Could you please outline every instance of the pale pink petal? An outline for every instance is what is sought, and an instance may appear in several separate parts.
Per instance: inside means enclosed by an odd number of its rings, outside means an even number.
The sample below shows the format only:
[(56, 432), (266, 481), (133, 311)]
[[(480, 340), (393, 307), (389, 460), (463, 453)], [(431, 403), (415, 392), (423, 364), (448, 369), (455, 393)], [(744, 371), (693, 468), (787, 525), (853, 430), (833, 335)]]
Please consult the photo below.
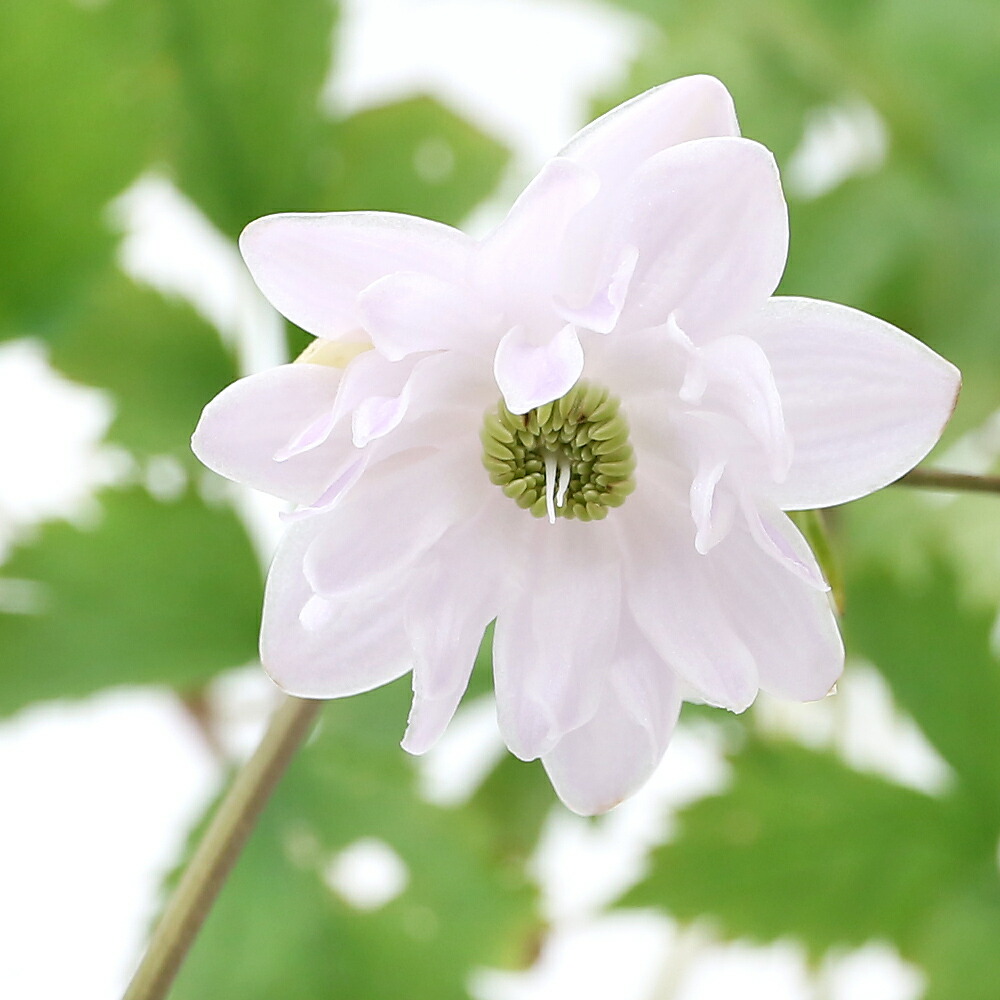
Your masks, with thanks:
[(357, 457), (352, 456), (346, 460), (341, 468), (334, 476), (331, 483), (323, 493), (308, 505), (298, 507), (295, 511), (278, 513), (281, 521), (290, 522), (306, 519), (333, 509), (360, 479), (370, 459), (370, 452)]
[(620, 611), (621, 581), (612, 538), (605, 524), (588, 524), (560, 519), (553, 525), (535, 519), (526, 548), (522, 540), (522, 572), (519, 582), (498, 614), (494, 642), (494, 671), (500, 729), (513, 754), (530, 760), (549, 751), (566, 732), (585, 723), (595, 713), (608, 663), (615, 650)]
[[(624, 253), (635, 254), (637, 246), (624, 237), (620, 223), (629, 206), (628, 195), (631, 178), (652, 156), (678, 144), (718, 136), (738, 136), (739, 130), (731, 97), (719, 81), (703, 75), (668, 82), (614, 109), (583, 130), (570, 143), (562, 155), (591, 169), (600, 179), (600, 193), (571, 220), (559, 254), (561, 261), (559, 286), (561, 301), (582, 309), (581, 303), (600, 302), (620, 269)], [(610, 330), (620, 313), (620, 308), (598, 320)], [(565, 313), (566, 320), (598, 330), (583, 318)], [(655, 214), (650, 223), (657, 226)]]
[(393, 456), (374, 468), (370, 465), (363, 478), (340, 503), (335, 516), (325, 520), (325, 526), (305, 555), (305, 573), (314, 590), (324, 597), (369, 592), (392, 582), (398, 574), (409, 571), (415, 561), (436, 543), (452, 525), (472, 515), (494, 489), (477, 463), (478, 451), (471, 448), (444, 451), (412, 450)]
[(389, 360), (397, 360), (411, 353), (448, 349), (488, 355), (495, 347), (500, 318), (488, 313), (467, 286), (426, 274), (411, 272), (400, 272), (382, 277), (362, 292), (359, 302), (361, 320), (376, 349)]
[(570, 809), (586, 817), (606, 812), (639, 789), (659, 764), (675, 726), (681, 705), (679, 686), (669, 667), (659, 658), (627, 615), (623, 617), (618, 650), (607, 671), (608, 682), (600, 706), (592, 719), (563, 737), (541, 760), (557, 793)]
[(330, 407), (292, 436), (286, 444), (275, 452), (273, 457), (275, 461), (282, 462), (312, 450), (326, 442), (335, 429), (338, 419), (333, 404)]
[[(806, 582), (762, 551), (745, 526), (736, 525), (724, 541), (707, 556), (712, 579), (728, 623), (751, 652), (757, 665), (761, 688), (771, 694), (799, 701), (817, 700), (828, 694), (843, 669), (844, 651), (829, 595)], [(798, 560), (814, 564), (814, 558), (800, 534), (789, 524), (782, 543), (793, 549)], [(703, 624), (707, 632), (717, 626), (707, 615)]]
[(327, 434), (321, 447), (284, 457), (287, 446), (318, 420), (327, 421), (340, 385), (341, 371), (325, 366), (301, 364), (280, 366), (242, 379), (227, 387), (206, 406), (192, 439), (192, 450), (205, 465), (224, 476), (270, 494), (302, 504), (309, 504), (328, 487), (342, 460), (345, 442)]
[(617, 697), (609, 695), (602, 702), (595, 716), (581, 727), (567, 734), (550, 750), (542, 756), (543, 764), (557, 794), (568, 808), (581, 815), (588, 816), (606, 812), (635, 792), (649, 777), (661, 757), (652, 747), (648, 731), (626, 711)]
[(504, 590), (504, 559), (496, 519), (490, 510), (450, 530), (418, 573), (420, 584), (407, 600), (407, 628), (414, 653), (413, 702), (403, 748), (414, 755), (426, 752), (443, 733), (465, 691), (486, 626), (495, 618)]
[(615, 327), (625, 304), (631, 279), (638, 261), (638, 252), (635, 247), (627, 246), (622, 249), (608, 281), (602, 282), (589, 301), (578, 307), (573, 306), (557, 296), (555, 300), (556, 309), (561, 318), (576, 326), (604, 334), (610, 333)]
[(690, 489), (691, 513), (696, 528), (695, 547), (700, 554), (707, 553), (724, 538), (732, 526), (735, 510), (735, 504), (727, 492), (718, 488), (726, 467), (724, 462), (705, 455), (705, 460), (700, 463)]
[(719, 412), (731, 414), (745, 426), (761, 446), (771, 477), (780, 483), (787, 475), (792, 459), (792, 444), (785, 425), (780, 397), (767, 356), (757, 343), (747, 337), (730, 335), (713, 340), (697, 351), (693, 364), (703, 366), (705, 387), (699, 397), (699, 402)]
[(549, 161), (518, 198), (505, 220), (480, 245), (476, 259), (476, 286), (492, 307), (502, 310), (510, 323), (530, 323), (552, 314), (556, 279), (561, 267), (560, 249), (569, 223), (597, 194), (599, 182), (593, 171), (572, 161), (558, 158)]
[(728, 622), (729, 610), (713, 581), (708, 560), (724, 546), (720, 544), (707, 555), (700, 554), (694, 546), (694, 526), (686, 510), (650, 504), (648, 490), (644, 497), (637, 491), (617, 513), (624, 546), (626, 601), (638, 625), (658, 655), (707, 702), (740, 713), (755, 699), (758, 687), (757, 667), (750, 651)]
[[(388, 360), (376, 351), (368, 351), (354, 358), (344, 371), (340, 387), (333, 408), (333, 420), (339, 421), (348, 415), (352, 415), (369, 400), (389, 401), (400, 398), (405, 412), (405, 400), (401, 398), (420, 359), (413, 357), (394, 362)], [(366, 428), (362, 426), (357, 429), (361, 436), (365, 435)], [(366, 419), (363, 415), (361, 419), (363, 425)], [(377, 403), (371, 405), (377, 407)]]
[(649, 90), (609, 111), (579, 132), (562, 151), (561, 155), (585, 164), (599, 174), (603, 185), (611, 187), (652, 155), (676, 144), (714, 136), (739, 136), (739, 128), (731, 96), (720, 81), (711, 76), (697, 75), (674, 80)]
[(270, 215), (249, 224), (240, 237), (240, 248), (254, 280), (275, 308), (298, 326), (317, 336), (333, 339), (358, 331), (362, 326), (357, 300), (360, 292), (385, 275), (406, 269), (459, 281), (465, 273), (474, 242), (468, 236), (448, 226), (415, 217), (379, 212), (351, 212), (347, 213)]
[(960, 385), (960, 375), (956, 368), (917, 340), (885, 322), (846, 306), (803, 298), (775, 298), (741, 327), (741, 332), (754, 338), (767, 353), (782, 402), (784, 419), (793, 440), (794, 456), (787, 480), (775, 490), (775, 500), (783, 509), (803, 509), (845, 503), (887, 485), (917, 464), (935, 444), (952, 412)]
[(607, 667), (608, 682), (598, 710), (592, 719), (565, 736), (541, 759), (559, 797), (572, 810), (582, 815), (593, 815), (606, 812), (635, 792), (647, 780), (662, 758), (678, 716), (681, 702), (677, 681), (667, 666), (655, 653), (631, 622), (623, 622), (618, 651)]
[(576, 330), (572, 325), (567, 325), (548, 338), (534, 337), (521, 327), (515, 327), (505, 334), (497, 348), (494, 363), (495, 378), (508, 408), (512, 413), (521, 414), (562, 396), (576, 383), (583, 371), (584, 355)]
[(352, 413), (352, 441), (357, 448), (364, 448), (372, 441), (385, 436), (400, 425), (405, 415), (409, 401), (408, 387), (404, 387), (398, 396), (372, 396), (362, 401)]
[[(651, 394), (671, 398), (672, 405), (677, 406), (677, 398), (681, 387), (685, 361), (684, 352), (670, 340), (666, 330), (661, 327), (634, 332), (626, 336), (612, 336), (604, 338), (589, 338), (586, 351), (584, 377), (612, 387), (630, 410), (633, 399)], [(663, 427), (657, 433), (662, 439)]]
[(742, 503), (746, 526), (761, 551), (813, 589), (826, 593), (830, 589), (811, 550), (801, 537), (797, 529), (783, 512), (753, 503), (745, 494)]
[(327, 601), (315, 596), (302, 571), (304, 555), (317, 534), (319, 519), (290, 526), (278, 548), (266, 586), (261, 635), (261, 660), (266, 671), (283, 690), (300, 697), (313, 698), (342, 697), (373, 689), (409, 671), (412, 658), (403, 618), (405, 578), (397, 579), (397, 588), (380, 593), (377, 600), (359, 600), (351, 596), (339, 601)]
[(636, 329), (663, 324), (673, 312), (678, 323), (695, 342), (702, 342), (707, 335), (723, 333), (735, 318), (762, 305), (776, 288), (785, 265), (788, 238), (787, 213), (775, 162), (770, 152), (753, 141), (737, 138), (707, 138), (673, 147), (649, 159), (628, 183), (619, 231), (613, 239), (638, 248), (639, 257), (620, 327)]

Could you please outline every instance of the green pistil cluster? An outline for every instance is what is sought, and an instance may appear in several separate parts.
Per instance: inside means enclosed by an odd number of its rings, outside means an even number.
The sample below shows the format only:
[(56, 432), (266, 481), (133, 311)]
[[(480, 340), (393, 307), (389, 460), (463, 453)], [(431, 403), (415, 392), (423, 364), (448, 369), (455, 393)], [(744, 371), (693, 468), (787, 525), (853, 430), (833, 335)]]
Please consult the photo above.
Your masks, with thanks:
[(602, 386), (580, 381), (564, 397), (519, 415), (512, 414), (501, 399), (496, 410), (486, 413), (481, 433), (483, 461), (492, 482), (519, 505), (537, 517), (568, 517), (586, 521), (604, 519), (612, 507), (620, 506), (635, 487), (635, 456), (629, 440), (629, 429), (618, 400)]

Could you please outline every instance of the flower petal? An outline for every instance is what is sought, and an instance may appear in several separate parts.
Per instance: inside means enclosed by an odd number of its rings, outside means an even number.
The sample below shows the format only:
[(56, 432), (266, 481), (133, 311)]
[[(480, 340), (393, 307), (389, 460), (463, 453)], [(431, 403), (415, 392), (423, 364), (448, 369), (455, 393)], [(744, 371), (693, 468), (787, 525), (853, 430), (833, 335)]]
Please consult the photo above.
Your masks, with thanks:
[(728, 335), (717, 338), (695, 352), (693, 366), (703, 365), (705, 386), (698, 402), (719, 412), (731, 414), (748, 429), (762, 449), (770, 475), (779, 482), (786, 478), (792, 458), (792, 445), (784, 422), (780, 397), (767, 356), (757, 343), (745, 336)]
[(576, 330), (572, 325), (567, 325), (549, 338), (534, 338), (522, 327), (513, 327), (501, 340), (494, 359), (494, 372), (497, 384), (510, 411), (516, 414), (526, 413), (533, 408), (561, 397), (576, 383), (583, 371), (584, 355)]
[(776, 288), (785, 264), (788, 240), (787, 212), (773, 155), (762, 146), (745, 138), (707, 138), (675, 146), (649, 159), (628, 182), (619, 233), (612, 239), (638, 248), (639, 256), (621, 323), (631, 330), (662, 324), (674, 312), (677, 322), (696, 343), (714, 331), (720, 333), (735, 318), (762, 305)]
[(549, 161), (521, 194), (502, 223), (479, 246), (475, 264), (476, 286), (492, 307), (504, 311), (510, 322), (530, 323), (552, 316), (552, 299), (561, 265), (560, 248), (568, 225), (584, 206), (593, 200), (599, 189), (598, 177), (588, 168), (571, 160), (557, 158)]
[(499, 319), (488, 314), (466, 287), (431, 275), (406, 271), (391, 274), (379, 279), (361, 293), (359, 304), (361, 319), (377, 350), (393, 362), (411, 353), (447, 349), (487, 354), (495, 345), (495, 330)]
[(364, 476), (341, 502), (335, 517), (328, 519), (305, 555), (305, 574), (316, 592), (325, 597), (372, 592), (383, 586), (388, 586), (443, 536), (448, 527), (472, 515), (493, 488), (477, 463), (478, 451), (457, 448), (446, 451), (408, 450), (367, 469)]
[(618, 652), (608, 667), (608, 682), (600, 706), (592, 719), (564, 736), (542, 759), (546, 770), (560, 798), (572, 810), (582, 815), (595, 815), (609, 810), (633, 793), (645, 782), (661, 760), (679, 714), (681, 700), (676, 679), (632, 623), (623, 623)]
[(377, 602), (356, 600), (328, 601), (315, 596), (303, 573), (303, 557), (317, 534), (319, 519), (292, 524), (281, 541), (267, 579), (261, 633), (261, 661), (267, 673), (287, 693), (306, 698), (330, 698), (347, 696), (366, 691), (393, 680), (410, 669), (412, 657), (403, 620), (403, 601), (399, 590), (407, 581), (398, 579), (399, 588), (380, 594)]
[(592, 170), (600, 181), (600, 193), (571, 220), (558, 256), (562, 261), (558, 285), (561, 300), (574, 308), (560, 311), (566, 320), (599, 332), (608, 332), (616, 323), (621, 309), (594, 308), (608, 299), (614, 301), (608, 290), (621, 287), (625, 273), (630, 276), (639, 252), (622, 235), (620, 221), (628, 206), (629, 179), (654, 155), (679, 144), (716, 136), (739, 136), (739, 130), (731, 97), (722, 84), (712, 77), (695, 76), (668, 82), (614, 109), (583, 130), (569, 144), (562, 155)]
[[(714, 581), (708, 560), (725, 545), (721, 543), (705, 556), (694, 547), (694, 526), (687, 512), (667, 504), (656, 505), (637, 491), (617, 513), (625, 549), (625, 597), (637, 624), (658, 655), (707, 702), (738, 712), (745, 710), (755, 698), (758, 687), (757, 666), (749, 650), (730, 624), (729, 611)], [(651, 473), (646, 469), (647, 488)]]
[(586, 303), (579, 307), (574, 307), (558, 296), (554, 300), (559, 316), (568, 322), (580, 327), (604, 334), (610, 333), (616, 326), (626, 301), (631, 279), (638, 261), (638, 252), (635, 247), (625, 246), (621, 251), (608, 280), (600, 282), (596, 291)]
[(740, 330), (757, 341), (768, 356), (781, 399), (785, 422), (793, 440), (794, 456), (786, 482), (776, 488), (775, 501), (784, 509), (806, 509), (848, 502), (889, 484), (917, 464), (936, 443), (953, 409), (960, 384), (959, 370), (921, 343), (890, 324), (846, 306), (804, 298), (774, 298)]
[[(829, 595), (762, 551), (746, 526), (738, 524), (707, 557), (714, 584), (732, 627), (755, 658), (762, 690), (778, 696), (799, 701), (817, 700), (828, 694), (843, 670), (844, 650)], [(787, 519), (771, 528), (782, 533), (782, 546), (794, 552), (800, 562), (815, 567), (815, 560), (805, 540)]]
[(341, 464), (345, 442), (327, 432), (322, 444), (310, 450), (284, 457), (289, 442), (301, 437), (305, 430), (328, 419), (340, 386), (341, 371), (322, 365), (298, 364), (277, 367), (239, 380), (226, 388), (206, 406), (192, 438), (192, 449), (202, 462), (225, 477), (270, 494), (307, 505), (326, 490)]
[(554, 526), (537, 520), (529, 526), (531, 534), (520, 540), (521, 556), (531, 553), (497, 618), (494, 642), (494, 670), (499, 726), (512, 753), (527, 761), (549, 751), (565, 733), (585, 723), (596, 710), (604, 678), (616, 644), (619, 619), (621, 585), (616, 553), (610, 548), (611, 536), (592, 525), (560, 519)]
[(338, 421), (350, 414), (355, 447), (360, 447), (379, 436), (379, 415), (383, 417), (384, 434), (398, 424), (399, 420), (392, 421), (393, 412), (401, 419), (409, 400), (407, 388), (419, 359), (407, 358), (396, 362), (387, 360), (379, 352), (372, 350), (359, 355), (352, 360), (345, 370), (333, 409), (333, 420)]
[[(503, 597), (503, 568), (502, 535), (489, 530), (497, 526), (489, 511), (451, 530), (434, 549), (433, 556), (419, 574), (420, 584), (408, 598), (406, 615), (407, 629), (414, 653), (413, 702), (402, 747), (410, 753), (423, 754), (437, 741), (452, 717), (465, 690), (487, 625), (494, 619)], [(484, 565), (491, 567), (488, 574), (483, 572)]]
[(715, 136), (739, 136), (739, 128), (731, 96), (720, 81), (711, 76), (695, 75), (674, 80), (649, 90), (613, 109), (587, 126), (573, 138), (560, 155), (587, 165), (599, 175), (603, 186), (611, 187), (651, 156), (669, 147), (688, 141)]
[(255, 282), (274, 307), (294, 323), (316, 336), (332, 339), (357, 331), (362, 325), (357, 303), (359, 293), (384, 275), (406, 269), (452, 279), (464, 275), (474, 243), (471, 238), (451, 227), (411, 216), (373, 212), (350, 212), (346, 213), (270, 215), (249, 224), (240, 236), (240, 248)]
[(798, 530), (783, 512), (753, 504), (748, 496), (744, 494), (742, 500), (745, 523), (752, 537), (761, 551), (813, 589), (825, 593), (831, 590), (811, 550), (799, 536)]

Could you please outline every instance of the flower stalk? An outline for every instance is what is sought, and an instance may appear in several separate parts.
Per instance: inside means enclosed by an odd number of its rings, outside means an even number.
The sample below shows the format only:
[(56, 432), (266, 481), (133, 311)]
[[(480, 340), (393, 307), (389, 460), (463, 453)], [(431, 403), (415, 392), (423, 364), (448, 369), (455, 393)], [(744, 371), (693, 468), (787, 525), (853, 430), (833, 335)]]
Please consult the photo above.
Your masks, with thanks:
[(971, 492), (1000, 493), (1000, 476), (992, 475), (977, 475), (933, 469), (916, 468), (899, 478), (894, 485), (898, 485), (955, 492)]
[(258, 748), (237, 774), (194, 853), (163, 913), (137, 970), (124, 996), (124, 1000), (161, 1000), (166, 996), (185, 957), (272, 792), (297, 751), (309, 735), (323, 702), (287, 697), (276, 711)]

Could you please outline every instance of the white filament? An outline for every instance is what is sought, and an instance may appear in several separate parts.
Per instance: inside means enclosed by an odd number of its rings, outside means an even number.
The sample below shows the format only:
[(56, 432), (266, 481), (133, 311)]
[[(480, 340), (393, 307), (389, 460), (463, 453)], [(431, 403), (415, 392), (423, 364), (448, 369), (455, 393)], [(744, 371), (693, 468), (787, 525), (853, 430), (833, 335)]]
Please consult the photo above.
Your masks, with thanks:
[(567, 455), (561, 453), (558, 468), (558, 488), (556, 496), (556, 505), (561, 508), (563, 506), (570, 482), (571, 474), (571, 470), (570, 461)]
[(549, 523), (554, 525), (556, 514), (556, 507), (563, 507), (570, 482), (571, 474), (570, 459), (564, 454), (560, 454), (557, 459), (555, 452), (546, 452), (544, 458), (546, 507)]
[(557, 462), (555, 454), (547, 451), (544, 456), (545, 478), (545, 491), (546, 507), (549, 523), (554, 525), (556, 517), (554, 501), (557, 483)]

